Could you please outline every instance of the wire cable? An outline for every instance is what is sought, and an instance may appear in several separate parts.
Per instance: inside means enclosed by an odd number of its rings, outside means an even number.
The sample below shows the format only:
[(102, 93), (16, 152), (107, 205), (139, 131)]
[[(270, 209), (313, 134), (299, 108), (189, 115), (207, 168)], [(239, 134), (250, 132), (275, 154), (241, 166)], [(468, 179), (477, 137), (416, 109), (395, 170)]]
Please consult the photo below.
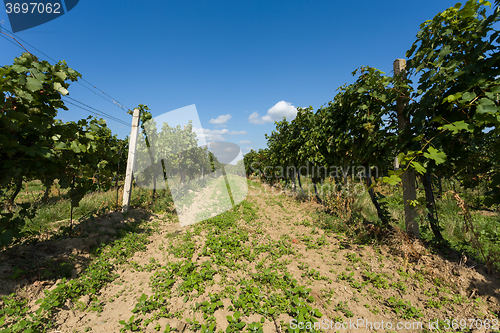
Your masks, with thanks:
[(92, 107), (71, 97), (67, 96), (63, 96), (67, 99), (69, 99), (86, 107), (97, 112), (106, 116), (109, 117), (109, 118), (119, 122), (126, 123), (126, 122), (119, 118), (117, 118), (111, 115), (99, 110)]
[(21, 46), (11, 39), (7, 37), (2, 33), (1, 35), (0, 33), (1, 38), (2, 37), (11, 43), (20, 48), (24, 50), (22, 47), (23, 46)]
[(21, 48), (30, 54), (31, 54), (16, 38), (5, 33), (1, 31), (0, 30), (0, 34), (4, 35), (3, 37), (7, 38), (5, 36), (9, 37), (14, 40), (14, 41), (18, 43), (17, 44), (15, 43), (11, 40), (9, 41), (13, 42), (13, 43)]
[[(131, 125), (122, 120), (104, 112), (94, 108), (86, 104), (68, 96), (63, 96), (67, 99), (69, 99), (86, 107), (83, 107), (68, 101), (66, 101), (67, 103), (77, 107), (95, 115), (100, 116), (104, 115), (109, 119), (129, 127), (127, 126)], [(6, 39), (13, 44), (31, 54), (15, 37), (6, 34), (0, 31), (0, 36)], [(18, 38), (38, 51), (43, 54), (50, 59), (56, 62), (55, 60), (43, 52), (39, 50), (27, 42), (22, 39), (18, 37)], [(115, 100), (113, 98), (113, 104), (117, 105), (123, 109), (124, 106)], [(88, 81), (84, 80), (86, 82), (105, 94), (106, 93), (94, 86)], [(82, 84), (82, 86), (91, 91), (91, 89)], [(14, 38), (14, 41), (10, 40)], [(5, 27), (4, 29), (8, 31)]]
[[(97, 112), (93, 111), (81, 106), (76, 104), (69, 101), (64, 102), (74, 106), (84, 110), (98, 116), (107, 115), (101, 111), (97, 110)], [(110, 117), (108, 114), (109, 119), (119, 123), (128, 127), (131, 125), (127, 123), (122, 120), (119, 119), (114, 117)]]
[[(76, 82), (78, 83), (87, 89), (91, 91), (102, 98), (108, 102), (113, 104), (125, 111), (125, 105), (120, 103), (119, 101), (103, 91), (88, 81), (82, 78), (80, 78), (80, 79), (99, 91), (103, 94), (109, 97), (112, 101), (111, 101), (107, 99), (103, 96), (97, 93), (84, 85), (79, 81)], [(4, 27), (2, 27), (2, 29), (10, 33), (17, 38), (22, 41), (29, 46), (45, 56), (49, 59), (56, 63), (59, 62), (31, 44), (13, 33)]]

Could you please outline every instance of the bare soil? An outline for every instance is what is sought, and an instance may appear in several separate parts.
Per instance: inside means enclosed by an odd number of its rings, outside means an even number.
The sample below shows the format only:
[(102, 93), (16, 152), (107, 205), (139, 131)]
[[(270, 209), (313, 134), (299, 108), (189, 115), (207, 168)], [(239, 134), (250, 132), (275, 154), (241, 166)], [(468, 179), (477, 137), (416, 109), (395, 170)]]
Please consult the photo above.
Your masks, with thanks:
[[(363, 320), (375, 323), (390, 323), (421, 321), (426, 328), (431, 320), (464, 319), (498, 320), (500, 312), (500, 286), (498, 274), (488, 275), (484, 267), (463, 256), (451, 254), (447, 258), (440, 254), (434, 254), (419, 242), (407, 239), (403, 234), (394, 234), (381, 243), (370, 245), (357, 244), (343, 235), (324, 231), (315, 219), (315, 212), (322, 208), (312, 201), (300, 201), (266, 185), (250, 187), (247, 200), (257, 211), (257, 219), (237, 221), (239, 228), (248, 232), (251, 238), (261, 244), (285, 240), (294, 253), (280, 257), (279, 262), (286, 262), (286, 270), (302, 285), (307, 286), (314, 301), (309, 305), (323, 313), (322, 319), (352, 321)], [(92, 222), (92, 228), (76, 237), (16, 247), (0, 254), (0, 295), (18, 294), (28, 299), (31, 309), (37, 309), (36, 300), (45, 296), (44, 291), (53, 290), (65, 275), (70, 280), (78, 277), (92, 259), (92, 250), (105, 242), (112, 242), (118, 229), (136, 219), (146, 219), (157, 222), (157, 231), (150, 235), (146, 251), (137, 252), (128, 263), (116, 268), (117, 278), (94, 295), (83, 295), (76, 303), (69, 301), (52, 317), (56, 328), (48, 332), (120, 332), (119, 320), (127, 320), (133, 315), (132, 311), (142, 294), (153, 295), (149, 280), (156, 271), (136, 270), (137, 265), (146, 266), (154, 260), (161, 265), (181, 260), (172, 255), (171, 248), (182, 241), (182, 235), (193, 232), (196, 225), (181, 228), (175, 216), (164, 214), (146, 214), (140, 211), (135, 211), (126, 218), (120, 213), (111, 213)], [(187, 318), (195, 318), (203, 322), (203, 314), (193, 309), (196, 303), (209, 299), (209, 294), (219, 293), (262, 270), (258, 263), (264, 260), (266, 268), (278, 262), (270, 259), (271, 253), (263, 253), (253, 262), (247, 262), (244, 270), (225, 270), (226, 274), (215, 274), (202, 295), (186, 302), (183, 296), (172, 295), (168, 302), (168, 312), (173, 314), (172, 318), (160, 318), (141, 328), (143, 332), (157, 332), (155, 328), (159, 323), (162, 333), (167, 325), (181, 332), (192, 332)], [(225, 331), (228, 326), (227, 316), (235, 312), (229, 310), (231, 299), (229, 294), (222, 299), (223, 307), (215, 311), (216, 329)], [(408, 302), (422, 313), (423, 317), (405, 319), (390, 302), (391, 297)], [(284, 325), (295, 318), (283, 312), (275, 321), (265, 320), (262, 332), (284, 332)], [(207, 234), (203, 230), (199, 235), (193, 234), (192, 239), (197, 246), (191, 260), (198, 265), (212, 258), (203, 255), (202, 250)], [(352, 282), (362, 283), (367, 280), (364, 271), (380, 277), (378, 288), (372, 280), (358, 289)], [(93, 296), (99, 300), (101, 310), (93, 311), (88, 307)], [(262, 316), (254, 314), (240, 318), (245, 322), (258, 322)], [(373, 332), (365, 327), (348, 328), (339, 332)], [(323, 245), (311, 249), (311, 240), (316, 241), (320, 238), (326, 240)], [(399, 332), (427, 331), (425, 329), (403, 329)], [(484, 332), (493, 330), (474, 329), (462, 331)], [(343, 272), (345, 277), (353, 273), (350, 279), (339, 279)], [(317, 276), (304, 274), (313, 270), (317, 272)], [(341, 310), (344, 303), (351, 314)]]

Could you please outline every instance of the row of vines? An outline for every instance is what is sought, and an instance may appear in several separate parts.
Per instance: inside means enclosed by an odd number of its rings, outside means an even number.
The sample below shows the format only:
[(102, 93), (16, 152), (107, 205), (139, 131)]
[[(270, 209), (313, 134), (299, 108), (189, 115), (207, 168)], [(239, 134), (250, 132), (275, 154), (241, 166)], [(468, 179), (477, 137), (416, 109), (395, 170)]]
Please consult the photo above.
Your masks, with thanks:
[(190, 121), (182, 127), (179, 125), (171, 126), (166, 122), (159, 124), (154, 120), (146, 105), (139, 104), (141, 131), (136, 149), (134, 168), (136, 176), (136, 182), (142, 186), (154, 189), (163, 187), (157, 182), (171, 179), (170, 185), (174, 183), (174, 177), (178, 178), (178, 184), (185, 184), (189, 181), (200, 178), (217, 170), (221, 170), (222, 164), (207, 145), (199, 146), (197, 135), (193, 128), (192, 121)]
[(36, 213), (36, 206), (34, 202), (17, 205), (15, 201), (25, 181), (40, 180), (46, 189), (43, 200), (47, 198), (49, 190), (56, 180), (62, 189), (68, 189), (68, 195), (71, 200), (71, 207), (77, 207), (86, 193), (98, 190), (106, 190), (117, 183), (118, 178), (124, 174), (128, 149), (128, 140), (119, 140), (107, 126), (104, 120), (91, 117), (74, 122), (66, 122), (56, 119), (59, 110), (68, 110), (61, 98), (68, 94), (69, 84), (82, 76), (63, 61), (53, 65), (45, 61), (41, 61), (31, 54), (25, 53), (14, 60), (13, 65), (0, 67), (0, 85), (2, 89), (2, 97), (0, 105), (0, 205), (3, 209), (0, 213), (0, 247), (8, 244), (22, 236), (21, 231), (26, 221)]
[[(39, 179), (46, 190), (41, 202), (47, 199), (50, 188), (57, 181), (59, 188), (68, 190), (67, 195), (71, 201), (71, 212), (77, 207), (86, 194), (96, 191), (107, 191), (114, 186), (117, 190), (125, 177), (129, 139), (118, 139), (107, 126), (105, 120), (92, 117), (74, 122), (63, 122), (55, 118), (60, 110), (67, 110), (63, 97), (69, 94), (69, 85), (80, 78), (81, 74), (66, 65), (65, 60), (53, 65), (28, 53), (23, 53), (13, 64), (0, 68), (0, 84), (3, 97), (0, 102), (0, 208), (0, 248), (24, 237), (22, 230), (26, 222), (35, 216), (38, 203), (32, 202), (18, 203), (16, 199), (24, 183)], [(136, 169), (141, 169), (141, 164), (145, 164), (141, 171), (134, 173), (135, 180), (153, 190), (153, 199), (157, 188), (165, 188), (158, 183), (168, 177), (178, 177), (182, 183), (192, 179), (201, 172), (210, 173), (221, 168), (221, 162), (205, 147), (197, 147), (197, 138), (191, 123), (184, 127), (171, 127), (165, 122), (159, 130), (147, 105), (139, 104), (141, 128), (139, 140), (146, 144), (138, 145), (136, 153), (144, 157), (136, 162)], [(133, 111), (128, 109), (128, 114), (132, 115)]]
[[(301, 186), (301, 176), (307, 176), (315, 186), (333, 178), (340, 185), (347, 180), (347, 173), (353, 178), (360, 177), (369, 190), (370, 197), (377, 210), (380, 221), (387, 226), (388, 220), (387, 213), (372, 182), (400, 185), (403, 171), (414, 171), (426, 190), (426, 204), (435, 238), (442, 240), (440, 229), (433, 217), (434, 197), (432, 187), (441, 178), (454, 178), (467, 188), (477, 186), (479, 182), (486, 182), (489, 187), (485, 204), (492, 205), (500, 204), (500, 81), (500, 35), (497, 29), (500, 13), (499, 2), (493, 7), (486, 1), (469, 0), (463, 5), (459, 4), (444, 11), (421, 25), (415, 41), (407, 53), (406, 71), (389, 76), (372, 67), (362, 67), (352, 73), (358, 77), (354, 83), (340, 87), (334, 99), (315, 111), (311, 108), (298, 108), (297, 117), (290, 121), (284, 119), (275, 123), (276, 129), (267, 137), (267, 148), (249, 152), (245, 157), (246, 175), (256, 175), (269, 182), (281, 179), (290, 184), (298, 180)], [(398, 100), (400, 105), (404, 105), (403, 116), (398, 118)], [(400, 169), (394, 167), (396, 155)]]

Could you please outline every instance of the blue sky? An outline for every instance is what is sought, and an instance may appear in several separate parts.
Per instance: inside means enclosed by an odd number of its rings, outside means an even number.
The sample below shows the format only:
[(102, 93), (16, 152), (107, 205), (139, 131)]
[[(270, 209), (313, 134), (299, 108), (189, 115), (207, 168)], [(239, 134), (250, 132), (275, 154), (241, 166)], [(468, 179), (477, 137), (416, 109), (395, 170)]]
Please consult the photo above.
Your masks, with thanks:
[[(257, 149), (266, 147), (265, 135), (274, 129), (273, 121), (285, 114), (293, 115), (295, 107), (312, 105), (316, 109), (333, 99), (339, 86), (356, 80), (351, 74), (357, 67), (368, 65), (390, 74), (395, 58), (403, 58), (415, 39), (420, 24), (453, 5), (457, 1), (311, 1), (207, 1), (105, 1), (81, 0), (75, 8), (61, 17), (37, 27), (15, 34), (53, 59), (67, 61), (68, 65), (81, 73), (83, 78), (101, 90), (92, 89), (86, 82), (72, 84), (69, 89), (70, 97), (129, 123), (132, 117), (125, 112), (141, 103), (149, 106), (154, 117), (194, 103), (209, 139), (238, 143), (245, 154), (250, 148)], [(5, 38), (0, 38), (0, 66), (11, 64), (23, 51)], [(60, 111), (58, 118), (68, 121), (86, 118), (90, 113), (68, 104), (70, 111)], [(108, 126), (122, 139), (129, 134), (131, 128), (108, 119)], [(12, 30), (1, 4), (0, 20), (5, 28)], [(23, 44), (29, 51), (42, 59), (52, 61), (29, 45)], [(107, 95), (125, 106), (125, 111), (115, 105)]]

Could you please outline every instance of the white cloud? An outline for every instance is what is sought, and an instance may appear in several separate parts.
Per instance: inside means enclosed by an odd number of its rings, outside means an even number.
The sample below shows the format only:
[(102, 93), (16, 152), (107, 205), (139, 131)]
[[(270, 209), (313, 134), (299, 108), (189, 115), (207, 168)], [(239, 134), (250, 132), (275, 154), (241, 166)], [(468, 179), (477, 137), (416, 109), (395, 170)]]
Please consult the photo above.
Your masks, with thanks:
[(269, 109), (267, 115), (263, 117), (263, 121), (272, 123), (276, 120), (282, 120), (283, 117), (286, 117), (288, 121), (293, 120), (296, 116), (297, 110), (291, 103), (283, 101), (279, 101), (281, 102), (276, 103), (273, 107)]
[(277, 120), (280, 121), (285, 117), (289, 121), (293, 120), (296, 116), (297, 112), (297, 108), (294, 107), (290, 102), (280, 101), (270, 108), (265, 116), (261, 117), (259, 116), (258, 112), (253, 112), (249, 117), (249, 122), (253, 124), (257, 124), (272, 123)]
[(253, 112), (249, 117), (248, 119), (250, 123), (255, 124), (264, 124), (264, 121), (261, 120), (259, 115), (258, 112)]
[(204, 137), (205, 140), (198, 143), (199, 145), (204, 143), (206, 142), (223, 141), (227, 140), (222, 136), (225, 135), (246, 135), (248, 131), (229, 131), (228, 129), (212, 130), (204, 128), (197, 128), (193, 127), (193, 130), (196, 134), (198, 139)]
[(246, 135), (247, 133), (247, 131), (232, 131), (228, 133), (231, 135)]
[(221, 135), (227, 134), (230, 132), (226, 129), (218, 130), (213, 130), (202, 128), (204, 129), (198, 128), (193, 128), (193, 130), (197, 135), (198, 139), (199, 138), (201, 133), (204, 137), (206, 142), (217, 141), (225, 141), (225, 138)]
[(252, 144), (252, 141), (247, 140), (243, 140), (238, 143), (244, 145)]
[(250, 147), (246, 147), (242, 149), (246, 151), (248, 152), (254, 148)]
[(221, 115), (219, 116), (215, 119), (211, 118), (213, 119), (209, 120), (210, 123), (218, 125), (225, 125), (230, 118), (231, 120), (231, 115), (229, 114), (225, 115)]

